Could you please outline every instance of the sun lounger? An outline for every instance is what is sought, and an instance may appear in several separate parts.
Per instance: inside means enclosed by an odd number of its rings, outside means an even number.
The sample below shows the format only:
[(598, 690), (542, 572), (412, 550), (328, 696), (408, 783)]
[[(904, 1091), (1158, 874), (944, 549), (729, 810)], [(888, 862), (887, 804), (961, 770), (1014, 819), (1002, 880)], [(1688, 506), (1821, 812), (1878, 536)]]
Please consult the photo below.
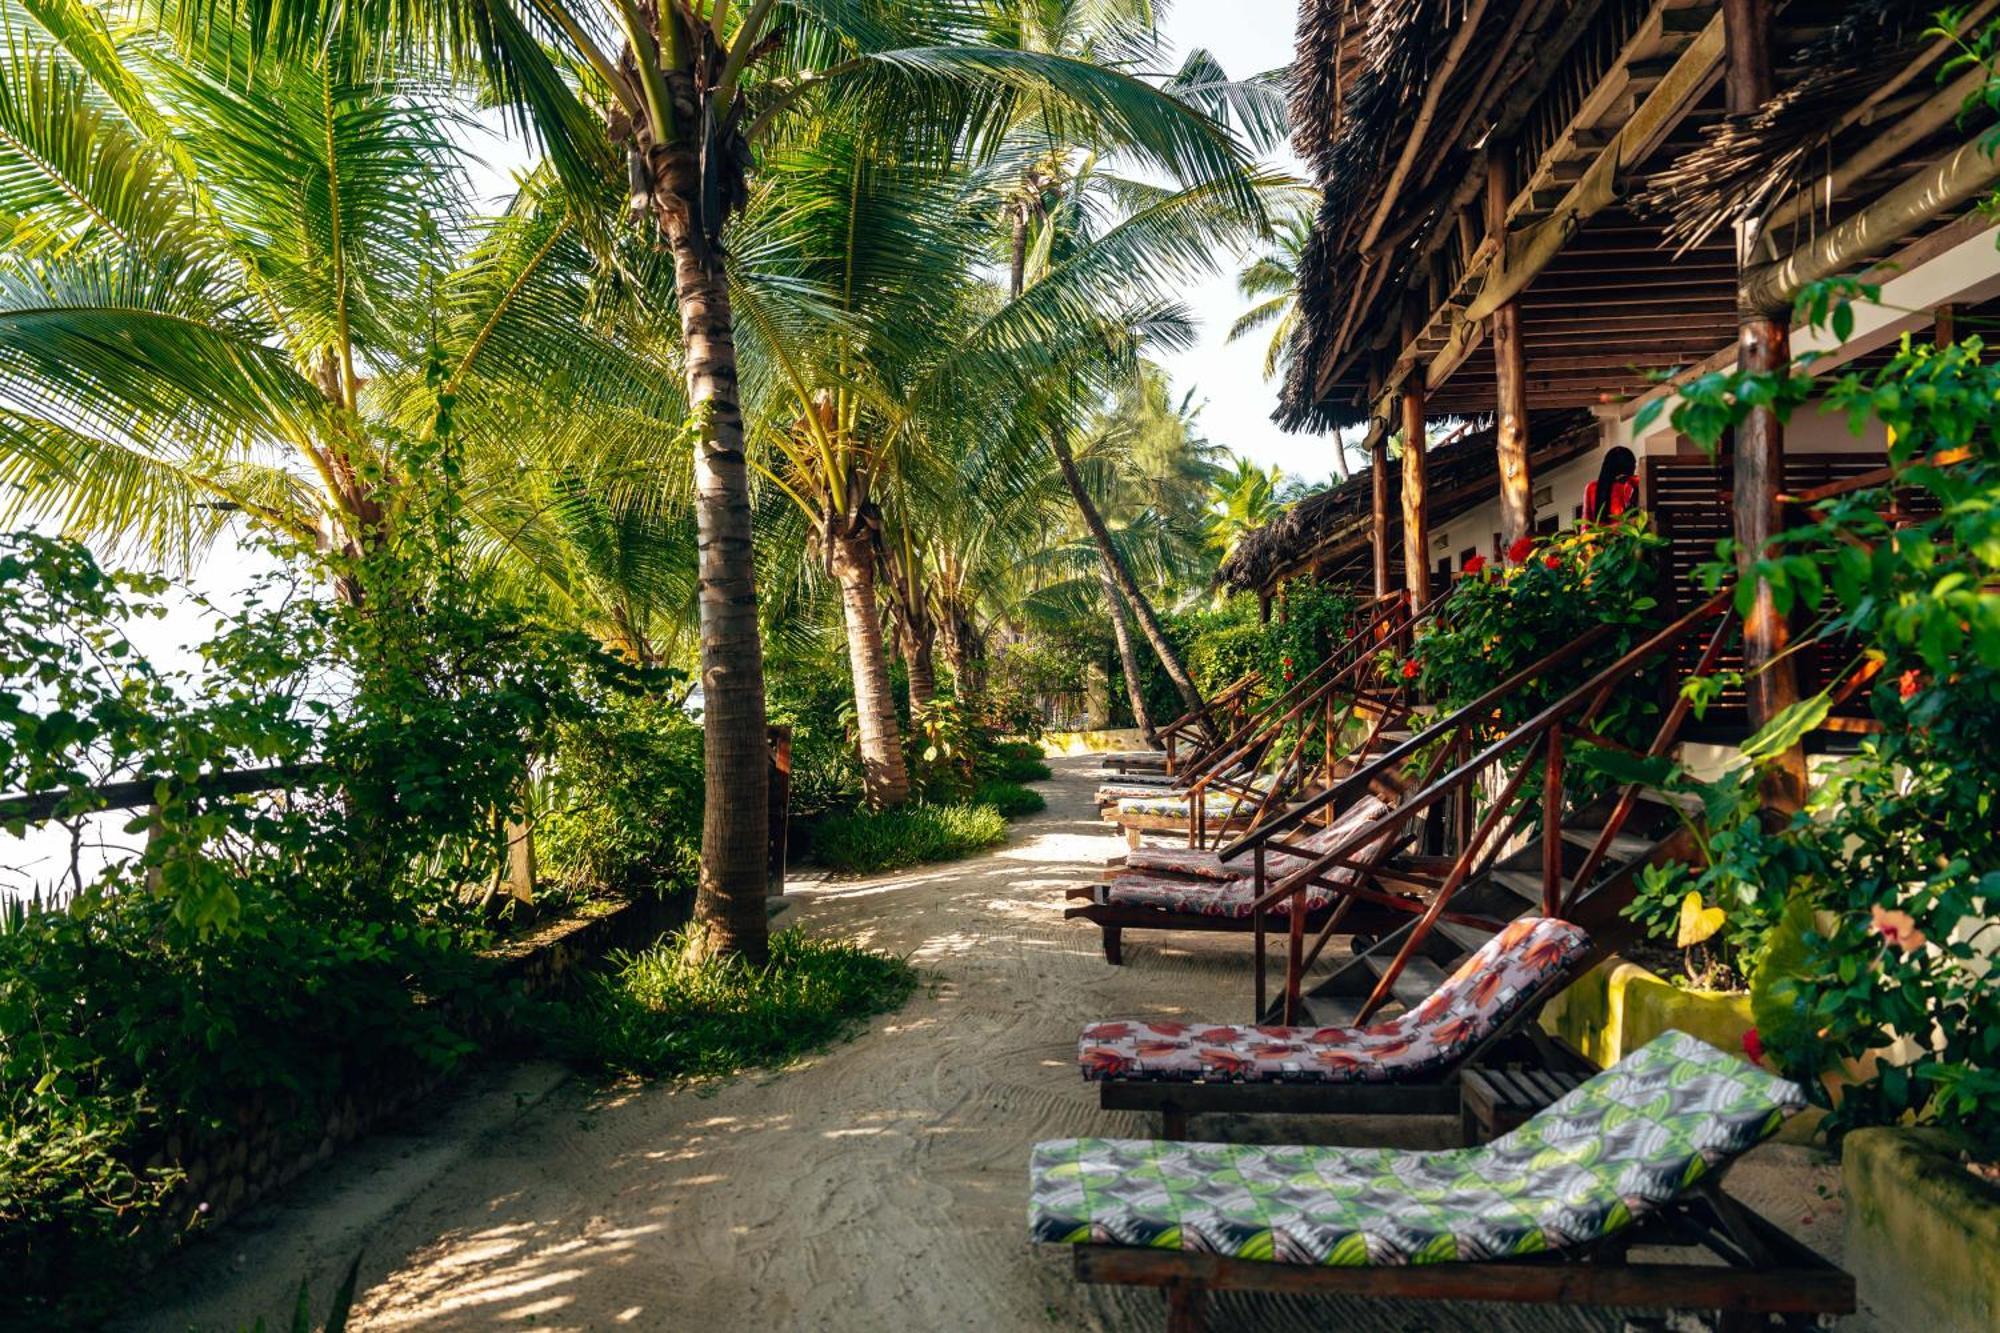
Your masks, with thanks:
[[(1122, 962), (1122, 931), (1127, 928), (1255, 934), (1265, 918), (1254, 909), (1258, 895), (1252, 867), (1244, 867), (1249, 872), (1226, 881), (1161, 871), (1120, 873), (1108, 883), (1070, 890), (1068, 897), (1086, 900), (1066, 910), (1065, 917), (1090, 920), (1101, 928), (1106, 959), (1115, 965)], [(1343, 897), (1365, 896), (1366, 865), (1386, 857), (1399, 838), (1399, 826), (1384, 803), (1365, 797), (1371, 803), (1357, 822), (1345, 825), (1342, 839), (1360, 832), (1371, 816), (1382, 825), (1380, 836), (1359, 846), (1349, 858), (1358, 864), (1329, 869), (1320, 882), (1300, 896), (1306, 904), (1305, 922), (1313, 929), (1326, 922), (1330, 911), (1345, 910), (1352, 916), (1357, 903), (1339, 904)], [(1402, 919), (1402, 914), (1384, 916), (1363, 905), (1351, 928), (1364, 929)]]
[[(1232, 1288), (1352, 1296), (1722, 1311), (1733, 1329), (1749, 1314), (1815, 1316), (1854, 1310), (1853, 1279), (1723, 1193), (1718, 1182), (1726, 1168), (1806, 1103), (1799, 1088), (1683, 1033), (1670, 1031), (1571, 1092), (1516, 1130), (1484, 1146), (1440, 1152), (1092, 1139), (1038, 1143), (1030, 1165), (1030, 1235), (1035, 1242), (1071, 1245), (1079, 1281), (1165, 1288), (1170, 1333), (1199, 1330), (1207, 1291)], [(1660, 1243), (1706, 1249), (1707, 1255), (1632, 1261), (1632, 1247)]]
[(1104, 1109), (1160, 1111), (1169, 1139), (1185, 1137), (1187, 1116), (1200, 1113), (1451, 1114), (1459, 1110), (1458, 1074), (1471, 1060), (1530, 1021), (1548, 998), (1568, 984), (1591, 956), (1590, 940), (1578, 926), (1550, 918), (1522, 917), (1491, 938), (1420, 1004), (1369, 1027), (1250, 1026), (1121, 1019), (1091, 1024), (1080, 1035), (1078, 1057), (1083, 1077), (1098, 1083)]

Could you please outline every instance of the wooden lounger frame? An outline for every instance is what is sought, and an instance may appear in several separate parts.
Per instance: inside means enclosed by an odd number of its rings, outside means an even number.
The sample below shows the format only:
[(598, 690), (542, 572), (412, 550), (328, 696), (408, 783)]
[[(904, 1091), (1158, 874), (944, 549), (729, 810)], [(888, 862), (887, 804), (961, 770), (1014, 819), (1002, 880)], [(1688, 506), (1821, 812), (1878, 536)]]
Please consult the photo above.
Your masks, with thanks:
[[(1201, 1333), (1208, 1292), (1222, 1290), (1265, 1291), (1289, 1295), (1342, 1295), (1368, 1298), (1715, 1311), (1725, 1333), (1764, 1327), (1770, 1316), (1782, 1316), (1793, 1327), (1814, 1327), (1819, 1316), (1852, 1313), (1856, 1308), (1854, 1278), (1708, 1182), (1636, 1225), (1601, 1242), (1548, 1255), (1492, 1261), (1352, 1268), (1256, 1261), (1209, 1254), (1126, 1246), (1074, 1245), (1075, 1277), (1089, 1284), (1158, 1287), (1167, 1293), (1167, 1333)], [(1632, 1261), (1628, 1252), (1638, 1246), (1705, 1250), (1708, 1262)]]

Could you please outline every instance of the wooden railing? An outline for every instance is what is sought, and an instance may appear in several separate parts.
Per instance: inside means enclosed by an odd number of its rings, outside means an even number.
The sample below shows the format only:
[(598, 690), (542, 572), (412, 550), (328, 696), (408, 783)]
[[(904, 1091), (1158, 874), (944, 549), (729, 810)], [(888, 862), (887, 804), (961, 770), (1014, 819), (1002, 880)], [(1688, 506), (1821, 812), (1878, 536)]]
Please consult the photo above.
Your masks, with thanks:
[[(1369, 685), (1377, 681), (1376, 660), (1383, 647), (1408, 639), (1407, 598), (1399, 592), (1366, 604), (1367, 617), (1347, 638), (1279, 697), (1258, 710), (1256, 722), (1234, 747), (1216, 756), (1212, 764), (1189, 784), (1189, 846), (1207, 848), (1244, 822), (1256, 827), (1288, 804), (1288, 796), (1306, 781), (1314, 737), (1319, 738), (1326, 783), (1335, 781), (1341, 741), (1357, 718), (1368, 716), (1362, 747), (1372, 747), (1381, 732), (1400, 713), (1406, 690), (1400, 682), (1385, 695), (1370, 692)], [(1207, 801), (1216, 792), (1231, 798), (1210, 839)], [(1272, 769), (1273, 750), (1285, 750)]]

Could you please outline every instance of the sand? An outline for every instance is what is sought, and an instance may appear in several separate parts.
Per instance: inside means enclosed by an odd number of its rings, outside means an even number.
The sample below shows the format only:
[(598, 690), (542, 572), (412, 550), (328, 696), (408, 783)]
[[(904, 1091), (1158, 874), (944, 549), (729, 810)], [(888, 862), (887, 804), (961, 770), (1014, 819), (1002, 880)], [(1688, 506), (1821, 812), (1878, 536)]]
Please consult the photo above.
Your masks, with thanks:
[[(1152, 1015), (1243, 1021), (1252, 1009), (1247, 939), (1128, 935), (1122, 969), (1103, 962), (1094, 928), (1061, 919), (1062, 889), (1092, 878), (1121, 845), (1091, 808), (1094, 760), (1059, 760), (1046, 814), (1016, 823), (1007, 846), (976, 860), (883, 878), (800, 886), (793, 923), (909, 956), (926, 978), (916, 998), (857, 1038), (789, 1069), (704, 1088), (600, 1087), (539, 1065), (490, 1069), (398, 1130), (336, 1160), (282, 1200), (196, 1248), (154, 1279), (126, 1327), (146, 1330), (241, 1329), (261, 1315), (283, 1328), (301, 1276), (322, 1304), (356, 1249), (363, 1254), (356, 1327), (363, 1329), (987, 1330), (1160, 1328), (1164, 1309), (1157, 1294), (1080, 1288), (1064, 1254), (1026, 1243), (1025, 1168), (1031, 1143), (1054, 1136), (1151, 1133), (1143, 1117), (1103, 1114), (1073, 1065), (1077, 1027), (1089, 1018)], [(1494, 1330), (1619, 1329), (1616, 1315), (1577, 1311), (1293, 1301), (1230, 1296), (1216, 1304), (1216, 1329)], [(1738, 1190), (1823, 1248), (1838, 1241), (1837, 1173), (1803, 1149), (1769, 1147), (1737, 1173)], [(1454, 1126), (1440, 1120), (1257, 1125), (1256, 1135), (1441, 1146)]]

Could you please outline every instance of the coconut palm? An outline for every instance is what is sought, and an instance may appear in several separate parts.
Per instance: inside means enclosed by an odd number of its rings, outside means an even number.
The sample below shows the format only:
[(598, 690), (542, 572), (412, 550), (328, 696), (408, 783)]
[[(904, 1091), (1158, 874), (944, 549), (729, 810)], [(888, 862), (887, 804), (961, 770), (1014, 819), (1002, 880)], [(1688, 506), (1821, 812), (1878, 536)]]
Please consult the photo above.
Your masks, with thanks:
[[(1076, 140), (1118, 142), (1184, 179), (1232, 179), (1240, 156), (1227, 134), (1136, 77), (1079, 60), (995, 47), (989, 12), (951, 0), (921, 0), (893, 7), (851, 0), (673, 0), (643, 7), (628, 0), (393, 0), (357, 9), (335, 0), (276, 0), (257, 9), (263, 56), (288, 56), (320, 48), (344, 23), (362, 25), (373, 48), (401, 58), (438, 58), (481, 74), (490, 98), (532, 129), (579, 198), (594, 199), (613, 181), (625, 186), (631, 212), (658, 235), (673, 259), (683, 378), (697, 426), (694, 484), (700, 548), (701, 652), (707, 784), (698, 914), (704, 948), (762, 955), (766, 935), (764, 903), (766, 745), (748, 478), (725, 229), (744, 203), (771, 141), (846, 107), (869, 117), (880, 133), (949, 154), (993, 144), (993, 128), (1019, 121), (1025, 103)], [(151, 0), (174, 30), (199, 35), (236, 10), (218, 0)]]
[(1233, 469), (1215, 482), (1206, 530), (1209, 542), (1225, 561), (1232, 554), (1243, 537), (1278, 517), (1288, 505), (1280, 497), (1285, 479), (1279, 467), (1260, 468), (1248, 460), (1238, 458)]

